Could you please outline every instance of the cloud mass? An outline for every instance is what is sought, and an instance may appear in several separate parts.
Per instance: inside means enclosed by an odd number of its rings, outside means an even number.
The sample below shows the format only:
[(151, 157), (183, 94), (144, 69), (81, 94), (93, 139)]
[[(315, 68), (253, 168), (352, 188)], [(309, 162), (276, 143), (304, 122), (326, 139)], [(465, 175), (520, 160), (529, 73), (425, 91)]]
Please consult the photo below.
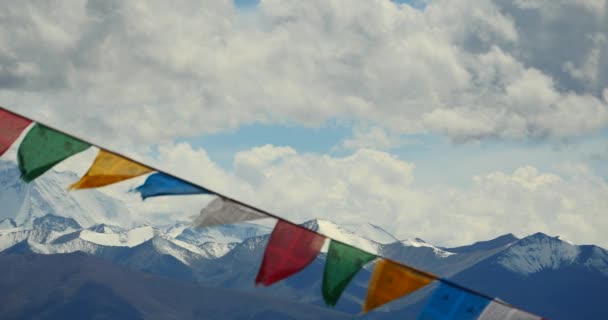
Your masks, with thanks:
[[(543, 172), (532, 166), (522, 166), (511, 172), (495, 171), (473, 176), (469, 185), (462, 187), (444, 185), (422, 186), (415, 181), (416, 166), (386, 152), (362, 149), (342, 158), (318, 154), (300, 154), (292, 148), (267, 145), (240, 152), (236, 157), (231, 170), (222, 169), (211, 161), (204, 150), (196, 150), (184, 144), (163, 146), (155, 165), (176, 168), (173, 172), (206, 186), (213, 186), (214, 190), (263, 208), (293, 221), (300, 222), (316, 218), (325, 218), (340, 223), (372, 223), (384, 228), (399, 238), (420, 237), (436, 245), (455, 246), (492, 238), (508, 233), (524, 236), (538, 232), (561, 236), (580, 244), (597, 244), (608, 248), (608, 241), (604, 232), (608, 226), (608, 219), (604, 213), (608, 210), (608, 184), (583, 165), (564, 166), (555, 172)], [(163, 213), (168, 217), (185, 219), (201, 208), (208, 198), (152, 198), (143, 203), (134, 199), (136, 195), (128, 195), (141, 216)], [(116, 196), (124, 196), (123, 188), (130, 188), (138, 183), (117, 186)]]
[(230, 1), (181, 1), (168, 5), (158, 0), (142, 3), (91, 0), (66, 3), (61, 1), (15, 3), (0, 14), (0, 99), (4, 105), (90, 135), (101, 135), (108, 139), (121, 135), (141, 144), (234, 129), (249, 123), (279, 124), (291, 121), (313, 127), (332, 119), (372, 122), (397, 134), (437, 132), (459, 141), (493, 138), (517, 139), (576, 136), (605, 128), (608, 121), (608, 103), (605, 92), (608, 88), (608, 12), (605, 1), (457, 1), (433, 0), (422, 10), (386, 1), (262, 1), (253, 9), (241, 11)]

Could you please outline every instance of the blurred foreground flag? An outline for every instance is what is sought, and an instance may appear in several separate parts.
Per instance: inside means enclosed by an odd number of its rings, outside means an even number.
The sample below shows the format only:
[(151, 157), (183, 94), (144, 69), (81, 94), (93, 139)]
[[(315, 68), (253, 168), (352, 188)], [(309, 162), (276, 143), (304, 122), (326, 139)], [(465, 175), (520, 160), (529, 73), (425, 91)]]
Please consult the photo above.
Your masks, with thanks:
[(419, 316), (417, 320), (450, 320), (454, 319), (463, 320), (476, 320), (491, 300), (486, 299), (486, 298), (450, 285), (445, 283), (441, 282)]
[(371, 310), (419, 289), (431, 283), (435, 278), (431, 276), (392, 262), (387, 260), (382, 259), (376, 263), (369, 285), (367, 295), (363, 309), (363, 313)]
[(542, 318), (538, 316), (516, 309), (497, 302), (493, 300), (483, 311), (478, 319), (479, 320), (541, 320)]
[(193, 218), (193, 226), (199, 228), (226, 224), (230, 224), (265, 218), (269, 218), (262, 213), (238, 204), (230, 200), (218, 197), (211, 201), (206, 207), (202, 209), (199, 215)]
[(70, 189), (81, 189), (101, 187), (139, 176), (153, 171), (151, 168), (132, 161), (123, 157), (102, 149), (99, 152), (99, 153), (88, 171), (79, 181), (70, 186)]
[(256, 278), (256, 284), (261, 284), (268, 286), (274, 283), (290, 276), (300, 271), (310, 264), (316, 257), (324, 244), (325, 238), (305, 228), (282, 221), (278, 221), (270, 237), (259, 272)]
[(166, 174), (160, 172), (149, 175), (143, 185), (136, 188), (135, 191), (140, 193), (143, 200), (147, 199), (145, 198), (167, 195), (184, 195), (205, 194), (209, 194), (211, 193), (207, 190)]
[(21, 143), (18, 150), (18, 163), (22, 179), (27, 182), (32, 181), (62, 161), (73, 155), (83, 151), (89, 148), (89, 144), (39, 124), (35, 124), (28, 132)]
[(22, 132), (32, 121), (28, 119), (18, 116), (3, 109), (0, 109), (0, 156), (4, 154), (10, 147), (14, 142), (18, 138)]
[(342, 293), (353, 278), (365, 264), (375, 259), (376, 256), (346, 244), (331, 240), (324, 271), (322, 291), (324, 299), (327, 305), (331, 306), (335, 306)]

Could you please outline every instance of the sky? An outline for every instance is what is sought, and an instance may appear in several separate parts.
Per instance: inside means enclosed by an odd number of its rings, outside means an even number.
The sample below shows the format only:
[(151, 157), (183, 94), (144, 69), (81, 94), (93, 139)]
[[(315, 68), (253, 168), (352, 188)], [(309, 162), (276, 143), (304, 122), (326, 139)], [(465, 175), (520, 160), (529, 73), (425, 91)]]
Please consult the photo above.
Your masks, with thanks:
[[(79, 1), (15, 2), (0, 13), (0, 105), (231, 196), (297, 222), (319, 217), (341, 223), (374, 223), (401, 238), (419, 237), (437, 245), (452, 246), (488, 239), (507, 233), (525, 236), (539, 231), (581, 244), (592, 243), (608, 247), (608, 72), (608, 1), (472, 0), (419, 0), (411, 1), (367, 0), (286, 0), (132, 1)], [(177, 221), (197, 212), (206, 199), (151, 199), (143, 203), (129, 198), (138, 215)], [(87, 152), (62, 167), (79, 172), (85, 171), (95, 152)], [(117, 194), (132, 187), (137, 181), (103, 189)]]

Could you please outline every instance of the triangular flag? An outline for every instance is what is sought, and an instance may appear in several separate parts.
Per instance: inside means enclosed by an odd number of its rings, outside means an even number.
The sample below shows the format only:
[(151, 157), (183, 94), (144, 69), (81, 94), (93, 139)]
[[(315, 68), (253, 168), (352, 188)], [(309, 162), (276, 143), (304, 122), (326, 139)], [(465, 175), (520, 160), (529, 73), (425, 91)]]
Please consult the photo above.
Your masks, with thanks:
[(479, 319), (478, 317), (491, 300), (468, 291), (463, 290), (442, 282), (435, 291), (430, 299), (417, 319), (420, 320), (446, 320), (450, 319), (469, 320)]
[(86, 143), (44, 126), (36, 123), (29, 131), (21, 143), (18, 150), (18, 163), (22, 179), (27, 182), (32, 181), (57, 164), (73, 155), (88, 149), (90, 145)]
[(193, 222), (193, 226), (197, 228), (207, 227), (211, 226), (236, 223), (259, 219), (265, 218), (269, 217), (262, 213), (238, 204), (230, 200), (219, 197), (211, 201), (206, 207), (202, 209), (199, 215), (194, 217)]
[(0, 156), (4, 154), (10, 147), (14, 142), (18, 138), (22, 132), (32, 121), (30, 120), (16, 115), (3, 109), (0, 109)]
[(365, 303), (363, 308), (363, 312), (367, 312), (371, 310), (426, 286), (435, 279), (431, 276), (421, 273), (413, 269), (382, 259), (376, 263), (370, 282)]
[(541, 320), (542, 318), (538, 316), (510, 307), (496, 301), (492, 301), (483, 311), (478, 319), (479, 320)]
[(313, 261), (320, 251), (326, 238), (302, 227), (282, 221), (278, 221), (270, 237), (259, 272), (256, 278), (256, 284), (261, 284), (268, 286), (274, 283), (290, 276), (302, 270)]
[(376, 256), (351, 246), (332, 240), (329, 247), (323, 278), (323, 286), (322, 290), (324, 299), (327, 305), (335, 306), (342, 293), (352, 279), (365, 264), (376, 258)]
[(70, 186), (70, 189), (81, 189), (101, 187), (139, 176), (153, 171), (152, 169), (105, 150), (101, 149), (99, 153), (88, 171), (79, 181)]
[(160, 172), (148, 176), (144, 184), (136, 188), (135, 191), (141, 194), (142, 200), (151, 197), (167, 195), (182, 195), (205, 194), (211, 193), (205, 189), (184, 181)]

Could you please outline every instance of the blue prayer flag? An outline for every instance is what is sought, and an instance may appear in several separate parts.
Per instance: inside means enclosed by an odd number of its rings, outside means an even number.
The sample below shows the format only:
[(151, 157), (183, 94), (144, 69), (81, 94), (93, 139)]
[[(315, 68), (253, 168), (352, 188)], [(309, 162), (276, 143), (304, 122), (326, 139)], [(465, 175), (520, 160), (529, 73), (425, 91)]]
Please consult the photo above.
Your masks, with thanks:
[(191, 184), (182, 180), (175, 178), (163, 173), (158, 172), (151, 175), (147, 178), (144, 184), (136, 188), (135, 191), (140, 193), (143, 200), (144, 199), (155, 196), (170, 195), (182, 195), (205, 194), (211, 194), (211, 192), (203, 188)]
[(445, 283), (441, 282), (439, 286), (435, 291), (419, 316), (417, 320), (475, 320), (491, 301), (483, 297), (475, 294), (455, 287)]

